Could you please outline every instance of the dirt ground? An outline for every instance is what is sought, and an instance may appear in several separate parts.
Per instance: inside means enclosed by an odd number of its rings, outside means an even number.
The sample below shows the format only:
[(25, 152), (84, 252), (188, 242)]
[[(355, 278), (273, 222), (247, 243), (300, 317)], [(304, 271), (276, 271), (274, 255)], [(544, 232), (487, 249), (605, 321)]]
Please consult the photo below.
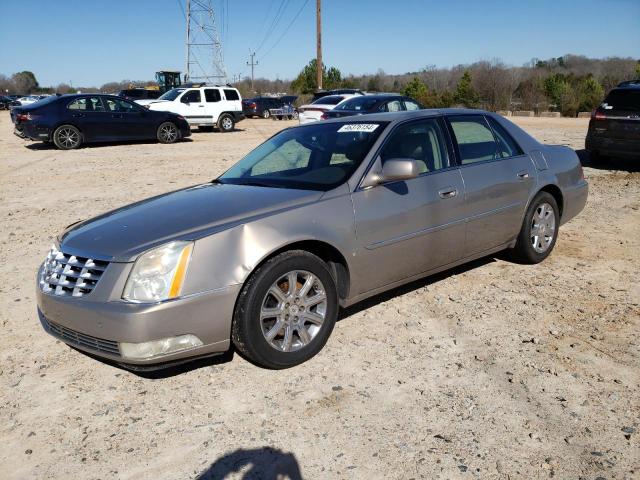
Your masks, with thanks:
[[(68, 347), (42, 332), (34, 304), (35, 274), (55, 235), (70, 223), (149, 196), (212, 179), (265, 138), (291, 122), (246, 120), (231, 134), (195, 132), (189, 141), (173, 145), (146, 143), (94, 146), (68, 152), (14, 138), (7, 112), (0, 115), (0, 479), (137, 479), (281, 478), (330, 479), (491, 478), (632, 479), (640, 475), (640, 166), (630, 161), (586, 166), (591, 193), (584, 213), (563, 227), (554, 254), (539, 266), (517, 265), (498, 255), (375, 297), (344, 312), (325, 348), (315, 359), (285, 372), (258, 369), (237, 355), (202, 362), (149, 378), (107, 365)], [(514, 119), (541, 141), (583, 148), (587, 119)]]

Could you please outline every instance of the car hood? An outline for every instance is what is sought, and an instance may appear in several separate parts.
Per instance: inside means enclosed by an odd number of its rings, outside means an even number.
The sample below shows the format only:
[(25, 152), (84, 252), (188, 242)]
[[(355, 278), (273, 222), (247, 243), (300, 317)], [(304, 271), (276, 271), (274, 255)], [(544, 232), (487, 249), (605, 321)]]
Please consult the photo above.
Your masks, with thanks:
[(156, 246), (175, 240), (193, 240), (278, 212), (316, 201), (322, 196), (323, 192), (314, 191), (209, 183), (180, 190), (138, 202), (68, 227), (59, 238), (60, 249), (69, 254), (110, 261), (128, 262), (134, 260), (141, 253)]

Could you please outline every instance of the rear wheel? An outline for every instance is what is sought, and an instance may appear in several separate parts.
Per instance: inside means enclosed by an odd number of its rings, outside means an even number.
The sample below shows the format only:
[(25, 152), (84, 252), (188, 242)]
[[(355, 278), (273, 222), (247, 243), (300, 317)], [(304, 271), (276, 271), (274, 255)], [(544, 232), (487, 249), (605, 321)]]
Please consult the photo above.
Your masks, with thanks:
[(179, 132), (178, 128), (174, 123), (170, 122), (164, 122), (158, 127), (157, 134), (157, 138), (160, 143), (166, 144), (170, 144), (176, 142), (179, 137)]
[(253, 362), (267, 368), (280, 369), (295, 366), (313, 357), (323, 348), (334, 327), (338, 311), (338, 300), (335, 282), (325, 263), (313, 254), (303, 251), (291, 251), (280, 254), (269, 260), (252, 275), (243, 288), (235, 310), (232, 331), (232, 339), (236, 348)]
[(294, 111), (292, 117), (295, 120), (297, 120), (299, 116), (298, 112), (296, 111)]
[(82, 142), (82, 136), (80, 131), (75, 127), (71, 125), (62, 125), (55, 130), (53, 136), (53, 141), (57, 148), (64, 150), (68, 150), (78, 148)]
[(542, 261), (549, 256), (555, 245), (557, 238), (560, 218), (557, 203), (554, 197), (549, 192), (539, 192), (534, 198), (528, 209), (520, 232), (518, 236), (517, 241), (512, 253), (516, 259), (524, 263), (534, 264)]
[(218, 123), (218, 127), (221, 132), (229, 132), (233, 131), (235, 124), (233, 119), (231, 115), (227, 114), (224, 114), (219, 118)]

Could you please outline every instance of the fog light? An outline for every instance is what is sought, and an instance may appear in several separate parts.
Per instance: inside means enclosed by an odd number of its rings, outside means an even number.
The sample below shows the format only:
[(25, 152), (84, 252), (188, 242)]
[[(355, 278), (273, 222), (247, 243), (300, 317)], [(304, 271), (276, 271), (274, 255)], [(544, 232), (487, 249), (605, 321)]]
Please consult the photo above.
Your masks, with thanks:
[(121, 353), (124, 358), (135, 359), (147, 359), (162, 355), (173, 353), (201, 346), (203, 345), (202, 341), (196, 336), (191, 334), (140, 343), (127, 343), (123, 342), (119, 343)]

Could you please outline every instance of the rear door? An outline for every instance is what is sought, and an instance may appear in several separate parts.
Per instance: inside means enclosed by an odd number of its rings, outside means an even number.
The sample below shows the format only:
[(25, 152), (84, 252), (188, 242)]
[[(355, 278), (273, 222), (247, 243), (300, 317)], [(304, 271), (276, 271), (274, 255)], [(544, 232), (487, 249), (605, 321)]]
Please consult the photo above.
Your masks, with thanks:
[(219, 116), (223, 109), (223, 101), (220, 89), (216, 88), (204, 88), (204, 92), (206, 109), (206, 113), (208, 118), (209, 124), (215, 124), (217, 121)]
[(380, 152), (380, 167), (386, 161), (393, 158), (411, 158), (418, 161), (421, 167), (421, 175), (410, 180), (393, 182), (355, 191), (352, 195), (355, 217), (361, 276), (359, 283), (361, 293), (425, 272), (458, 260), (463, 256), (465, 227), (464, 188), (460, 170), (455, 164), (449, 150), (445, 125), (441, 118), (424, 118), (399, 125), (389, 136)]
[[(236, 89), (230, 88), (223, 89), (224, 95), (225, 101), (226, 99), (225, 111), (239, 112), (242, 110), (241, 99), (239, 93)], [(271, 105), (275, 103), (273, 99)], [(272, 106), (271, 108), (276, 108)]]
[(114, 126), (111, 120), (111, 116), (107, 113), (103, 104), (99, 96), (90, 96), (73, 99), (66, 107), (68, 115), (71, 117), (71, 123), (75, 125), (82, 131), (85, 141), (97, 141), (110, 139), (114, 132)]
[(536, 170), (529, 156), (525, 154), (509, 134), (494, 119), (480, 115), (449, 115), (448, 120), (455, 143), (465, 187), (465, 206), (467, 214), (467, 222), (465, 248), (465, 256), (474, 255), (505, 244), (515, 238), (520, 229), (529, 195), (534, 186)]

